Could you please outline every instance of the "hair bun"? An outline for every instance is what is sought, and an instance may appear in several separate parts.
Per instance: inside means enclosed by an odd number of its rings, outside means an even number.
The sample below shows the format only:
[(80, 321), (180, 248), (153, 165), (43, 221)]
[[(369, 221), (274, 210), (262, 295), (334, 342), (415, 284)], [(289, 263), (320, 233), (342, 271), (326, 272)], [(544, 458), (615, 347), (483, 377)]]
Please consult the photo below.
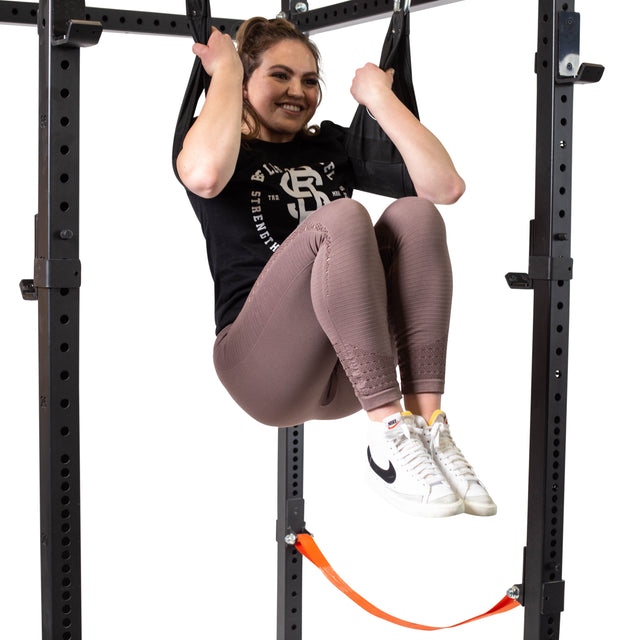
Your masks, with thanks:
[(254, 38), (258, 36), (260, 32), (264, 30), (266, 26), (268, 26), (269, 22), (266, 18), (260, 17), (254, 17), (244, 21), (238, 30), (236, 37), (236, 40), (239, 50), (243, 49), (246, 42), (250, 42)]

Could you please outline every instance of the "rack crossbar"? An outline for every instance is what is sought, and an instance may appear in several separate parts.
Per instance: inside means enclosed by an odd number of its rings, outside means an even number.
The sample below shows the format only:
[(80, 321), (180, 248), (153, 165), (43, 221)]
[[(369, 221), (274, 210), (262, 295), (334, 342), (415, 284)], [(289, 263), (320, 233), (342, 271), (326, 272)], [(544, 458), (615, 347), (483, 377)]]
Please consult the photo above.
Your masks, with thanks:
[[(103, 31), (185, 37), (190, 37), (186, 15), (87, 7), (84, 19), (102, 22)], [(306, 32), (320, 32), (365, 22), (390, 15), (393, 9), (393, 0), (378, 0), (377, 2), (349, 1), (301, 13), (287, 12), (287, 17), (302, 30)], [(8, 23), (26, 26), (35, 25), (37, 20), (38, 3), (4, 1), (0, 2), (0, 23)], [(243, 20), (212, 17), (213, 26), (221, 31), (234, 36)], [(411, 5), (412, 11), (431, 8), (462, 1), (460, 0), (414, 0)]]

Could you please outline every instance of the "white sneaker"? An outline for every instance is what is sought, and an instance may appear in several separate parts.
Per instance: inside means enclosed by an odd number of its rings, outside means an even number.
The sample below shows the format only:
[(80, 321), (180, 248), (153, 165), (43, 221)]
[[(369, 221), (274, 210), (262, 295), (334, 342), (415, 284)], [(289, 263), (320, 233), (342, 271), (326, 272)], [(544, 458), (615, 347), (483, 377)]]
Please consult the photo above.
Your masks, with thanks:
[(439, 410), (433, 413), (428, 423), (420, 416), (416, 417), (423, 443), (449, 483), (464, 502), (464, 511), (469, 514), (480, 516), (491, 516), (497, 514), (497, 507), (456, 444), (451, 436), (447, 419), (445, 413)]
[(416, 416), (407, 411), (387, 417), (382, 423), (371, 421), (369, 429), (369, 446), (367, 451), (369, 464), (369, 481), (388, 501), (401, 510), (412, 515), (431, 517), (442, 517), (455, 515), (464, 512), (464, 503), (447, 482), (433, 460), (428, 450), (424, 446), (420, 436), (423, 431), (416, 426)]

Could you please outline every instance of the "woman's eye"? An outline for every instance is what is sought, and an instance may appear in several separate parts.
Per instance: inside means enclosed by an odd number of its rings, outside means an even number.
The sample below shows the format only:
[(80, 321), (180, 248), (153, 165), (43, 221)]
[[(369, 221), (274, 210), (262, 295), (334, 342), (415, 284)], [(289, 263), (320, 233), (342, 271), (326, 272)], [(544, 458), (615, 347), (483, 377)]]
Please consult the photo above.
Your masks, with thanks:
[(272, 77), (279, 79), (286, 80), (287, 78), (287, 77), (286, 73), (281, 72), (277, 72), (277, 73), (272, 74)]
[(318, 80), (316, 79), (309, 79), (305, 82), (310, 86), (314, 86), (314, 87), (318, 85)]

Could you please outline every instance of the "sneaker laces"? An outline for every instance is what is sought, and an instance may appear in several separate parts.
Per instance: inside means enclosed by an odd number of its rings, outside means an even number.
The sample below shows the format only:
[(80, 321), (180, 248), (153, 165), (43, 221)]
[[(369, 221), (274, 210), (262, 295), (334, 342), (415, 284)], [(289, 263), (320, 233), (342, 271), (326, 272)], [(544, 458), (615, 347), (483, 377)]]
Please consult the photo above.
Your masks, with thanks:
[(407, 469), (426, 482), (430, 485), (433, 485), (444, 482), (443, 477), (432, 458), (429, 454), (418, 436), (419, 430), (404, 419), (392, 430), (388, 431), (385, 437), (393, 442), (398, 453), (400, 460)]
[(470, 483), (480, 483), (473, 469), (455, 443), (451, 436), (447, 423), (437, 422), (431, 427), (430, 440), (430, 449), (431, 455), (435, 458), (437, 454), (443, 462), (457, 475)]

